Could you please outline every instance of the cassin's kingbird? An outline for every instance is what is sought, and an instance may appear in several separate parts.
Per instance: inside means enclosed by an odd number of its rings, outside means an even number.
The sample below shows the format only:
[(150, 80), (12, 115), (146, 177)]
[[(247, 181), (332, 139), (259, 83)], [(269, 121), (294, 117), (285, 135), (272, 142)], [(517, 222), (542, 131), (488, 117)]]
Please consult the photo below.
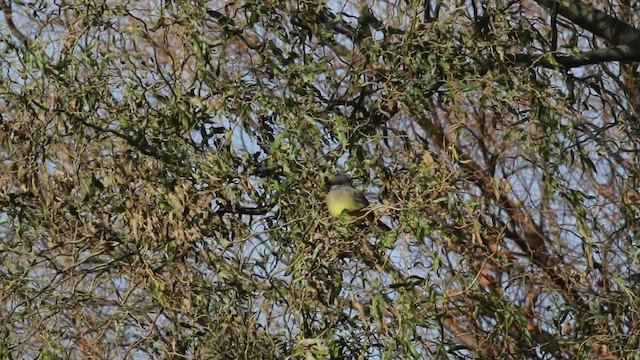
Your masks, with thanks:
[(349, 176), (343, 174), (339, 174), (329, 181), (330, 187), (325, 200), (330, 214), (337, 218), (345, 212), (351, 215), (358, 216), (366, 216), (368, 221), (374, 223), (379, 227), (385, 230), (391, 230), (388, 226), (380, 221), (376, 221), (375, 216), (371, 210), (364, 209), (370, 204), (362, 192), (353, 187), (352, 180)]

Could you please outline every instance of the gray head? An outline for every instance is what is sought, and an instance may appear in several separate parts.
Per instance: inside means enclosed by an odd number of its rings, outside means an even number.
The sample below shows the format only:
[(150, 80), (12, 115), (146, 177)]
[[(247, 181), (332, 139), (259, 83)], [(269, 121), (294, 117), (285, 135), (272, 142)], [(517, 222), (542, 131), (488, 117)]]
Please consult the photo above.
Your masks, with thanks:
[(333, 186), (342, 185), (351, 185), (352, 183), (352, 179), (348, 176), (344, 174), (339, 174), (329, 181), (329, 185)]

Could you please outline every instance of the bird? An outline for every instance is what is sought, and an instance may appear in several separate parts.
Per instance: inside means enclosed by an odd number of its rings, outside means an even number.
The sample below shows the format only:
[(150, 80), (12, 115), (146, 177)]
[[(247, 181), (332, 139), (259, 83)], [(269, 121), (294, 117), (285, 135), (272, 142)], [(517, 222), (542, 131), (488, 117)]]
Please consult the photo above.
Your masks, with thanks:
[(365, 217), (368, 221), (382, 229), (387, 231), (392, 230), (386, 224), (376, 219), (374, 213), (370, 210), (366, 209), (370, 204), (362, 192), (355, 188), (351, 178), (344, 174), (338, 174), (328, 182), (329, 190), (326, 195), (325, 200), (329, 213), (334, 217), (339, 217), (344, 213), (354, 216)]

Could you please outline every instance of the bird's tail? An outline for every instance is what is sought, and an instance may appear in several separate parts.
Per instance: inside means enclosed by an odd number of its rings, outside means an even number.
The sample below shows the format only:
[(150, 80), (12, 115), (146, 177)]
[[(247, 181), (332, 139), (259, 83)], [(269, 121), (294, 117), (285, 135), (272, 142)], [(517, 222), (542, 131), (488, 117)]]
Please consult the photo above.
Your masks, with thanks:
[(366, 215), (366, 218), (369, 223), (376, 226), (381, 229), (385, 231), (389, 231), (392, 230), (389, 226), (384, 223), (380, 218), (376, 217), (373, 211), (369, 210)]

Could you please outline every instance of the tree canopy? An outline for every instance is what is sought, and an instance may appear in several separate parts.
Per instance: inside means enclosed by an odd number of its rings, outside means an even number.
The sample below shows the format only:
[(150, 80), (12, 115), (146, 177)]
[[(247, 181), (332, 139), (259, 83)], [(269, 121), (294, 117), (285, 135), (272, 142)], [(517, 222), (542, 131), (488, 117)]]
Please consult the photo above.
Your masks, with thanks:
[[(0, 358), (344, 359), (449, 358), (546, 359), (633, 358), (640, 347), (639, 123), (640, 39), (638, 4), (628, 1), (313, 1), (107, 1), (25, 2), (1, 0), (4, 20), (1, 35), (0, 122)], [(390, 231), (353, 216), (330, 217), (323, 203), (328, 179), (346, 172), (371, 201), (368, 211)]]

